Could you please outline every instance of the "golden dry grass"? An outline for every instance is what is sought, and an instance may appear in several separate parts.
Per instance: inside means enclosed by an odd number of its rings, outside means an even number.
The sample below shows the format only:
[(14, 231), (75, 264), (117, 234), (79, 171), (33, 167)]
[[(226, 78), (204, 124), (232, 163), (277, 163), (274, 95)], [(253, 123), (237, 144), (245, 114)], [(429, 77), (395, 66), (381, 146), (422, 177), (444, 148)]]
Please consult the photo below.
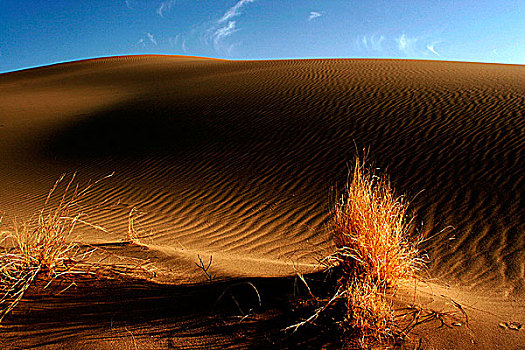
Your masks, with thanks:
[(351, 178), (334, 208), (330, 225), (337, 251), (320, 261), (333, 273), (328, 279), (334, 281), (327, 286), (328, 294), (320, 298), (315, 296), (302, 275), (298, 273), (299, 278), (305, 285), (311, 298), (306, 304), (309, 308), (313, 307), (314, 311), (311, 316), (285, 329), (294, 331), (308, 324), (320, 326), (322, 330), (331, 334), (335, 332), (341, 337), (342, 345), (346, 347), (369, 348), (375, 345), (395, 344), (406, 335), (408, 328), (401, 325), (394, 309), (393, 298), (396, 289), (403, 281), (418, 278), (418, 274), (425, 266), (425, 259), (421, 258), (417, 247), (421, 240), (413, 234), (408, 208), (409, 204), (405, 197), (396, 196), (388, 179), (375, 173), (372, 167), (357, 157)]
[(346, 318), (343, 324), (345, 331), (349, 331), (352, 338), (356, 338), (361, 347), (366, 348), (370, 343), (394, 340), (396, 335), (394, 316), (394, 312), (391, 299), (388, 297), (387, 292), (382, 286), (367, 278), (361, 279), (355, 277), (346, 282), (345, 288), (348, 293), (345, 293), (346, 303)]
[(391, 187), (389, 180), (374, 173), (371, 166), (367, 167), (365, 162), (357, 159), (354, 168), (351, 181), (346, 187), (345, 192), (336, 205), (332, 222), (333, 236), (338, 249), (337, 256), (341, 265), (349, 275), (360, 277), (365, 276), (371, 280), (389, 287), (396, 286), (399, 281), (412, 277), (421, 265), (421, 261), (418, 257), (417, 245), (411, 238), (411, 227), (408, 217), (408, 210), (409, 204), (405, 198), (396, 196)]
[(79, 202), (89, 191), (91, 184), (81, 190), (78, 185), (73, 186), (74, 174), (66, 185), (57, 205), (52, 208), (48, 208), (49, 203), (61, 182), (64, 180), (64, 175), (58, 180), (48, 194), (43, 208), (36, 217), (22, 222), (15, 220), (11, 228), (1, 233), (2, 251), (0, 255), (0, 322), (20, 302), (28, 288), (33, 284), (38, 277), (42, 277), (48, 281), (47, 285), (57, 278), (67, 275), (87, 272), (76, 268), (89, 257), (90, 251), (81, 250), (79, 246), (72, 238), (76, 225), (80, 223), (99, 228), (84, 221), (79, 211)]
[(393, 309), (390, 296), (401, 281), (416, 277), (416, 273), (424, 266), (424, 261), (419, 256), (417, 245), (418, 241), (412, 235), (411, 223), (408, 217), (408, 203), (405, 197), (396, 196), (388, 179), (375, 174), (372, 168), (358, 158), (353, 169), (352, 181), (347, 184), (345, 191), (336, 205), (332, 219), (332, 232), (338, 252), (331, 257), (343, 271), (339, 282), (346, 293), (344, 294), (347, 309), (344, 327), (357, 334), (363, 346), (370, 341), (381, 341), (392, 339), (396, 334)]
[(147, 238), (153, 236), (151, 232), (149, 233), (142, 229), (138, 229), (138, 220), (145, 214), (137, 209), (137, 207), (133, 207), (130, 211), (128, 218), (128, 228), (126, 234), (126, 238), (125, 242), (132, 244), (139, 245), (143, 245), (141, 239)]

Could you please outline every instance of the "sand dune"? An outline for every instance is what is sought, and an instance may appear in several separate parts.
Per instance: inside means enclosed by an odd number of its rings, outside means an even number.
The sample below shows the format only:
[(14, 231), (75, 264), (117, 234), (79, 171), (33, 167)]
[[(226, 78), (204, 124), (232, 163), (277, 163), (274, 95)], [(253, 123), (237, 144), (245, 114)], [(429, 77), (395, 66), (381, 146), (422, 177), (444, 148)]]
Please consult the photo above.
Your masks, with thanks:
[(314, 60), (232, 61), (172, 56), (130, 56), (74, 62), (0, 75), (0, 208), (6, 217), (29, 215), (40, 207), (48, 190), (60, 174), (77, 172), (80, 181), (97, 180), (115, 171), (114, 176), (100, 183), (86, 201), (91, 221), (106, 228), (108, 233), (84, 228), (80, 239), (86, 243), (107, 244), (121, 241), (125, 237), (130, 209), (138, 208), (137, 226), (152, 235), (143, 240), (144, 249), (114, 248), (120, 255), (151, 260), (163, 274), (162, 281), (177, 284), (200, 281), (205, 277), (196, 267), (197, 255), (214, 258), (213, 271), (220, 278), (247, 276), (263, 277), (291, 275), (296, 267), (306, 271), (315, 269), (316, 259), (331, 251), (332, 244), (325, 226), (336, 192), (347, 181), (347, 165), (362, 148), (369, 148), (369, 159), (390, 174), (394, 188), (412, 198), (419, 230), (432, 237), (423, 244), (431, 260), (429, 275), (437, 282), (501, 300), (522, 300), (525, 286), (525, 228), (523, 196), (525, 179), (522, 167), (525, 144), (525, 70), (522, 66), (403, 60)]

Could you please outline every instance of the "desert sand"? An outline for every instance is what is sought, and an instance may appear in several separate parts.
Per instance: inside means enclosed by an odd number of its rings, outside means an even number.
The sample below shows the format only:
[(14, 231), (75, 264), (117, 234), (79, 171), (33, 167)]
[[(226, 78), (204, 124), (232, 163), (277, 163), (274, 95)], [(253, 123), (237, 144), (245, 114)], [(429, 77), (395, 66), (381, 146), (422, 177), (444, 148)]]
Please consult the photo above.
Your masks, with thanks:
[[(80, 242), (112, 252), (112, 259), (149, 262), (142, 281), (87, 281), (58, 296), (32, 296), (5, 323), (0, 332), (1, 348), (97, 349), (114, 348), (279, 347), (271, 338), (287, 325), (281, 317), (285, 295), (292, 294), (295, 270), (305, 273), (319, 271), (318, 260), (334, 250), (326, 224), (337, 193), (347, 181), (349, 163), (365, 148), (370, 161), (389, 175), (395, 190), (411, 199), (417, 229), (429, 238), (421, 244), (430, 261), (425, 283), (418, 287), (418, 301), (438, 311), (452, 310), (457, 301), (469, 316), (469, 324), (441, 328), (439, 322), (424, 325), (415, 330), (411, 340), (426, 349), (483, 348), (525, 348), (525, 241), (523, 152), (525, 148), (525, 66), (435, 61), (354, 59), (234, 61), (178, 56), (124, 56), (72, 62), (2, 74), (0, 78), (0, 209), (4, 220), (30, 216), (41, 208), (49, 190), (60, 175), (77, 173), (77, 182), (86, 183), (114, 174), (96, 184), (84, 204), (88, 220), (105, 228), (81, 227), (76, 238)], [(208, 319), (218, 293), (239, 280), (255, 283), (266, 306), (260, 315), (244, 322)], [(144, 237), (140, 245), (124, 244), (130, 213), (134, 207), (136, 227)], [(207, 277), (196, 265), (199, 255), (206, 264), (212, 256), (210, 271), (216, 282), (208, 286)], [(524, 326), (515, 331), (512, 321)]]

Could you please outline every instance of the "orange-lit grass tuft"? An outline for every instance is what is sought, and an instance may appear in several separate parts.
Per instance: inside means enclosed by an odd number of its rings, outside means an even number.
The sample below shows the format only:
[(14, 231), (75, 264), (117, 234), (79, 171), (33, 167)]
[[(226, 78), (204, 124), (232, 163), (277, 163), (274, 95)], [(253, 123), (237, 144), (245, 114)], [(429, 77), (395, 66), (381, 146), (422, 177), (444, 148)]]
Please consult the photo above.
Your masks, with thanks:
[(334, 207), (329, 225), (336, 247), (336, 252), (320, 260), (327, 268), (324, 280), (329, 282), (323, 288), (319, 288), (320, 297), (314, 295), (304, 276), (298, 273), (299, 278), (307, 288), (308, 301), (304, 302), (305, 307), (314, 311), (309, 317), (284, 329), (295, 332), (300, 328), (307, 325), (318, 326), (318, 333), (327, 335), (329, 339), (339, 338), (340, 346), (344, 348), (369, 348), (377, 345), (386, 346), (399, 344), (406, 335), (409, 329), (394, 311), (394, 296), (396, 289), (402, 282), (418, 278), (419, 273), (425, 266), (425, 259), (421, 258), (417, 248), (421, 240), (414, 235), (408, 210), (409, 204), (404, 197), (396, 196), (387, 178), (377, 175), (372, 167), (357, 158), (351, 178)]
[(336, 205), (332, 219), (332, 231), (337, 251), (331, 258), (342, 270), (339, 283), (346, 291), (345, 295), (347, 310), (344, 325), (360, 336), (363, 341), (370, 339), (382, 341), (395, 336), (394, 314), (389, 296), (400, 282), (416, 277), (417, 272), (424, 266), (424, 261), (418, 257), (417, 240), (412, 237), (411, 223), (408, 217), (408, 203), (405, 198), (396, 196), (388, 179), (375, 174), (371, 167), (357, 158), (352, 175), (352, 181), (346, 185), (345, 191)]
[(408, 208), (409, 204), (404, 197), (397, 197), (391, 187), (389, 180), (376, 174), (363, 162), (357, 159), (352, 176), (352, 181), (347, 186), (344, 194), (336, 205), (332, 222), (333, 236), (338, 250), (337, 255), (340, 264), (348, 275), (367, 278), (386, 287), (394, 287), (402, 280), (413, 277), (415, 273), (421, 266), (416, 243), (411, 238), (411, 226), (408, 220)]
[(388, 297), (387, 292), (381, 285), (365, 277), (364, 279), (354, 277), (345, 283), (346, 295), (346, 317), (344, 322), (342, 323), (345, 329), (351, 336), (352, 340), (356, 340), (365, 349), (369, 343), (390, 341), (395, 339), (396, 335), (394, 320), (394, 312), (391, 299)]

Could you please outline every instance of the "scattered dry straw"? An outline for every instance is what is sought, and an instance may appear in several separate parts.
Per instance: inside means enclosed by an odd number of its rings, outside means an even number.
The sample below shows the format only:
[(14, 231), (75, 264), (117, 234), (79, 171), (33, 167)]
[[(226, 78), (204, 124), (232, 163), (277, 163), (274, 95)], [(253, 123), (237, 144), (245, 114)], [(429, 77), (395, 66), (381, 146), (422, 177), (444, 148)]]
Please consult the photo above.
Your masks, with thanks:
[[(84, 221), (79, 211), (80, 202), (96, 182), (81, 189), (73, 185), (75, 174), (66, 185), (62, 195), (57, 198), (56, 191), (58, 187), (64, 180), (64, 175), (54, 184), (47, 197), (43, 208), (36, 217), (22, 222), (15, 220), (12, 227), (8, 230), (1, 232), (1, 245), (3, 250), (0, 254), (0, 322), (20, 302), (28, 288), (41, 276), (48, 281), (48, 285), (54, 280), (62, 276), (86, 272), (77, 268), (85, 261), (92, 251), (80, 248), (72, 239), (75, 228), (78, 224), (86, 224), (98, 229), (102, 229)], [(58, 204), (49, 209), (50, 202), (58, 199)]]

